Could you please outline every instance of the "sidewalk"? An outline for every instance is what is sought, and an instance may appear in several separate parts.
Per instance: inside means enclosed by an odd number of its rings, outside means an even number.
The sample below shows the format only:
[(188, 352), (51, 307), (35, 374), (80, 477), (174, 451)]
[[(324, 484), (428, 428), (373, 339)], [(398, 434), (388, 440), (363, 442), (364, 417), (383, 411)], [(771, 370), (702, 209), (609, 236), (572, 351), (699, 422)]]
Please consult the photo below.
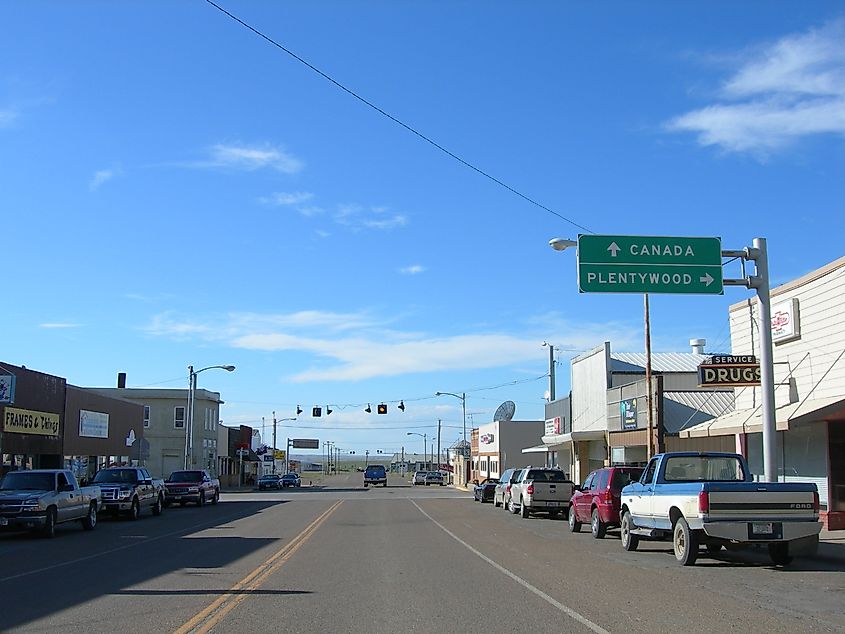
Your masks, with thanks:
[(818, 552), (813, 558), (818, 559), (845, 562), (845, 530), (832, 531), (822, 530), (819, 537), (819, 543)]

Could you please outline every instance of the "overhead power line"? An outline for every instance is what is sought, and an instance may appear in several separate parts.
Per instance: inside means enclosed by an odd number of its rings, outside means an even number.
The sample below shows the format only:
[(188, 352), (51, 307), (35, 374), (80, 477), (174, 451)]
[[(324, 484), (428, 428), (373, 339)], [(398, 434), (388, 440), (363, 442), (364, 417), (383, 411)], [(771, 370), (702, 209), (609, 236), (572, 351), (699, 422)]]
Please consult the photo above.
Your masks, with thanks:
[(439, 150), (458, 162), (502, 187), (531, 204), (559, 218), (572, 225), (589, 233), (593, 233), (591, 230), (530, 197), (459, 156), (431, 138), (391, 114), (338, 81), (283, 45), (231, 13), (211, 0), (204, 0), (209, 4), (233, 20), (287, 54), (340, 89), (372, 109)]

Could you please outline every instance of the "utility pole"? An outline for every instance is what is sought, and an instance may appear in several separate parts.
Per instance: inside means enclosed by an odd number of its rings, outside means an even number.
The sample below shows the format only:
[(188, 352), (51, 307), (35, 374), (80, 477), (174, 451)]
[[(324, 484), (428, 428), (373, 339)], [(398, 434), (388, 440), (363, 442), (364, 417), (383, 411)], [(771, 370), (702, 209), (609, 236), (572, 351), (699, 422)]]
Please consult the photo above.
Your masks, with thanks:
[(653, 454), (653, 419), (652, 396), (652, 378), (651, 355), (650, 321), (649, 300), (648, 293), (644, 293), (644, 300), (645, 339), (646, 365), (645, 371), (647, 398), (646, 397), (647, 409), (647, 459), (650, 460)]
[(440, 462), (441, 440), (441, 421), (442, 420), (438, 419), (438, 425), (437, 448), (437, 471), (440, 471)]
[(277, 422), (276, 418), (275, 411), (273, 411), (273, 464), (272, 473), (276, 474), (276, 453), (277, 441)]
[(549, 348), (549, 402), (553, 402), (556, 398), (555, 382), (556, 384), (555, 375), (554, 348), (553, 344), (547, 344)]
[(403, 477), (406, 473), (405, 463), (404, 446), (402, 446), (401, 449), (401, 460), (402, 460), (401, 464), (402, 464), (401, 468)]

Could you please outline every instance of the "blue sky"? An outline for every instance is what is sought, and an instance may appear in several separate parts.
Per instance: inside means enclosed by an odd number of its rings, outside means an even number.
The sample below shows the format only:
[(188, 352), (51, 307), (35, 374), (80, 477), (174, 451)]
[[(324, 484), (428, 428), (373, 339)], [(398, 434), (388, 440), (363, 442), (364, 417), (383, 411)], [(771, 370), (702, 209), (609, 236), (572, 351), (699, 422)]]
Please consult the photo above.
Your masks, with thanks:
[[(617, 351), (642, 351), (642, 296), (578, 294), (575, 252), (554, 252), (547, 240), (589, 232), (638, 235), (721, 236), (723, 248), (743, 248), (756, 236), (767, 237), (773, 283), (785, 282), (842, 256), (845, 216), (845, 14), (841, 4), (821, 2), (603, 3), (338, 2), (278, 3), (221, 1), (222, 6), (358, 94), (473, 165), (557, 213), (543, 210), (478, 174), (365, 105), (202, 0), (178, 2), (19, 2), (8, 5), (0, 25), (0, 202), (3, 208), (4, 262), (3, 359), (89, 386), (114, 386), (118, 372), (128, 372), (128, 386), (184, 387), (188, 365), (236, 364), (234, 374), (213, 370), (200, 374), (199, 386), (222, 393), (224, 423), (261, 426), (261, 419), (293, 417), (299, 404), (306, 412), (279, 436), (317, 437), (349, 450), (422, 451), (422, 440), (406, 432), (433, 434), (442, 418), (444, 446), (462, 435), (461, 402), (435, 391), (466, 392), (471, 424), (487, 423), (501, 401), (514, 400), (518, 419), (542, 419), (550, 341), (559, 348), (558, 395), (568, 391), (570, 358), (609, 339)], [(705, 337), (710, 350), (728, 350), (727, 307), (750, 295), (730, 287), (723, 296), (653, 296), (653, 349), (687, 352), (690, 337)], [(307, 416), (315, 404), (335, 410), (330, 417)], [(382, 400), (390, 405), (386, 417), (374, 413)]]

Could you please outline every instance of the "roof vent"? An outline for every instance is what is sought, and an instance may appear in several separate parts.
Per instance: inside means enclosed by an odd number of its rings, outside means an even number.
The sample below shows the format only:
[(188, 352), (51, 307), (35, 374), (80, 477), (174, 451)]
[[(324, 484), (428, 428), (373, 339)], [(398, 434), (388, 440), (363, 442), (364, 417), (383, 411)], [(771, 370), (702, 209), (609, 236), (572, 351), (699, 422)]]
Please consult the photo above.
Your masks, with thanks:
[(700, 338), (690, 339), (689, 344), (692, 348), (692, 353), (696, 354), (703, 355), (706, 343), (706, 339)]

